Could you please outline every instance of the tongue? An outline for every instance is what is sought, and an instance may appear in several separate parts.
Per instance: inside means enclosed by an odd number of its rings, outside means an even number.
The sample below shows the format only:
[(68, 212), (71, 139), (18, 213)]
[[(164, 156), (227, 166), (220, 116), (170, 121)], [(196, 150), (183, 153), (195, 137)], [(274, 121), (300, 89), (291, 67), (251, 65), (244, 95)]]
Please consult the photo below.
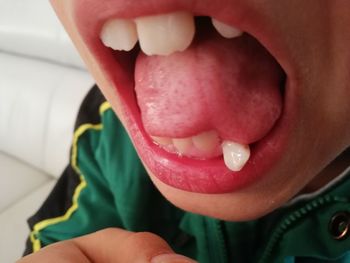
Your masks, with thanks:
[(282, 105), (280, 86), (284, 78), (283, 72), (272, 56), (253, 38), (249, 36), (244, 36), (231, 40), (224, 39), (216, 34), (211, 33), (204, 38), (198, 39), (184, 52), (177, 52), (169, 56), (147, 56), (141, 52), (137, 58), (135, 72), (135, 89), (144, 127), (150, 135), (162, 137), (181, 138), (192, 136), (207, 130), (216, 130), (222, 139), (248, 144), (259, 140), (271, 129), (281, 113)]

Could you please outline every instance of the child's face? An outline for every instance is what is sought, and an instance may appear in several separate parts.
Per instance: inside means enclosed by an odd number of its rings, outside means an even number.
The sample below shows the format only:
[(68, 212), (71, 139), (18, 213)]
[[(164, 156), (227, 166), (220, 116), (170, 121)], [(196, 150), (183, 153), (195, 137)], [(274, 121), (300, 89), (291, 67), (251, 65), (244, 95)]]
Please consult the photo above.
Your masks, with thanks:
[[(307, 186), (312, 189), (329, 180), (333, 175), (323, 179), (319, 173), (350, 144), (350, 0), (289, 1), (269, 0), (131, 0), (52, 0), (54, 7), (97, 81), (99, 86), (126, 127), (152, 179), (161, 192), (172, 202), (183, 209), (224, 219), (245, 220), (261, 216), (280, 206)], [(192, 14), (212, 17), (238, 28), (250, 35), (227, 40), (218, 34), (206, 20), (199, 20), (196, 26), (197, 33), (191, 47), (181, 40), (179, 45), (185, 45), (186, 50), (169, 56), (147, 57), (136, 48), (131, 52), (113, 51), (104, 45), (99, 36), (106, 21), (111, 18), (122, 18), (131, 21), (139, 17), (187, 10), (187, 14), (173, 16), (173, 22), (186, 24), (178, 27), (180, 37), (171, 40), (177, 29), (172, 28), (165, 41), (157, 40), (158, 33), (150, 37), (141, 36), (146, 30), (164, 26), (164, 19), (147, 26), (145, 21), (137, 20), (139, 39), (152, 45), (191, 38)], [(162, 137), (166, 146), (161, 146), (153, 141), (150, 136)], [(234, 163), (240, 149), (248, 160)], [(181, 141), (168, 138), (194, 138)], [(227, 147), (223, 151), (220, 144), (224, 142)], [(198, 135), (209, 131), (204, 137)], [(145, 51), (152, 49), (141, 47)], [(270, 54), (265, 53), (264, 46)]]

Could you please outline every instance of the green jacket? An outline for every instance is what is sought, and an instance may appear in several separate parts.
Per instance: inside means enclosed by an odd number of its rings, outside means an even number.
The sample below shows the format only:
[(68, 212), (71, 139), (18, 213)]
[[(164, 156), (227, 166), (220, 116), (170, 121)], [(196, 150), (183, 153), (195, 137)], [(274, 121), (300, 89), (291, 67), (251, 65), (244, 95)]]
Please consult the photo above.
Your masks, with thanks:
[[(332, 262), (350, 262), (350, 240), (347, 230), (350, 226), (350, 179), (345, 175), (322, 192), (310, 197), (296, 199), (278, 210), (258, 220), (246, 222), (227, 222), (183, 211), (175, 207), (164, 198), (152, 184), (133, 147), (126, 132), (110, 107), (95, 87), (88, 95), (79, 114), (71, 152), (71, 162), (46, 201), (38, 212), (28, 220), (31, 228), (31, 233), (27, 243), (26, 254), (52, 243), (90, 233), (108, 227), (118, 227), (132, 231), (150, 231), (164, 238), (176, 252), (197, 259), (200, 263), (249, 262), (253, 263)], [(346, 233), (342, 239), (335, 239), (341, 233)]]

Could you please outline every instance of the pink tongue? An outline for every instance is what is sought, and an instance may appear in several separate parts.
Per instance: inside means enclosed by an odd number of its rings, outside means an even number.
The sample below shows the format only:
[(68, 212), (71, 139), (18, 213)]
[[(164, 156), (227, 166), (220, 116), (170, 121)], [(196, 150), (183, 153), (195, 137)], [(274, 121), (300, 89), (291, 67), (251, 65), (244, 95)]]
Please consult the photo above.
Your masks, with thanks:
[(249, 36), (245, 36), (232, 40), (227, 40), (211, 32), (211, 35), (199, 40), (186, 50), (169, 56), (146, 56), (141, 52), (137, 58), (135, 72), (136, 92), (144, 126), (147, 132), (154, 136), (178, 138), (188, 137), (209, 130), (216, 130), (223, 139), (249, 144), (260, 139), (271, 129), (281, 113), (282, 103), (280, 85), (284, 77), (282, 70), (273, 58), (256, 40)]

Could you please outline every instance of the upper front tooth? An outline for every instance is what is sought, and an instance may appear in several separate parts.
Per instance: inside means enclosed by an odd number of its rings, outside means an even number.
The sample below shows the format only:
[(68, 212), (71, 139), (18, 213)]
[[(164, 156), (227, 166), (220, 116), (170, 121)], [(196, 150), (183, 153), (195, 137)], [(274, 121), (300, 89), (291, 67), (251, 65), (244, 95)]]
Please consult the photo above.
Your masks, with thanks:
[(222, 145), (224, 161), (227, 167), (228, 168), (233, 171), (240, 171), (244, 166), (249, 159), (250, 155), (250, 150), (249, 145), (245, 145), (230, 141), (224, 141)]
[(100, 37), (105, 46), (110, 47), (115, 50), (126, 51), (130, 51), (134, 47), (138, 40), (136, 27), (135, 23), (131, 20), (119, 19), (111, 19), (104, 24), (101, 32)]
[(187, 12), (177, 12), (175, 13), (165, 14), (145, 17), (137, 18), (135, 21), (137, 26), (137, 30), (141, 48), (146, 55), (169, 55), (177, 51), (184, 51), (192, 42), (195, 32), (194, 16)]
[(212, 18), (212, 24), (221, 35), (226, 38), (234, 38), (242, 35), (243, 32), (236, 28), (219, 21)]

